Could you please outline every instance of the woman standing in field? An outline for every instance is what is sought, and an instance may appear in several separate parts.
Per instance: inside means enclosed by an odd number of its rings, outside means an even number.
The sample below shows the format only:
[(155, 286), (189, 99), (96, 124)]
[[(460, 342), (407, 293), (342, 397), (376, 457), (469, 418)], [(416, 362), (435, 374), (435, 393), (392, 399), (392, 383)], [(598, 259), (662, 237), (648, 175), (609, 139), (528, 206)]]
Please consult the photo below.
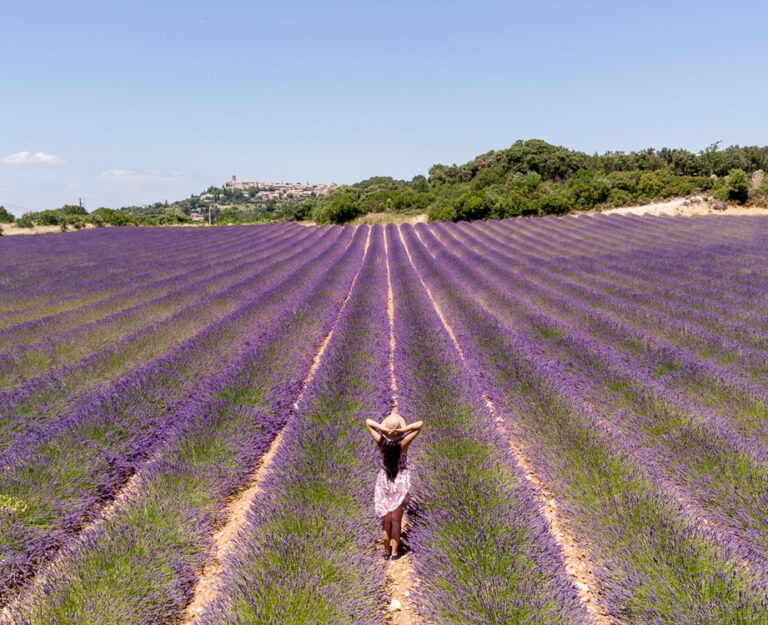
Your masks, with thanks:
[(385, 557), (396, 560), (399, 551), (403, 510), (402, 506), (406, 500), (410, 486), (410, 478), (407, 466), (407, 451), (410, 444), (418, 435), (423, 425), (422, 420), (408, 425), (399, 414), (393, 413), (379, 424), (371, 419), (366, 419), (366, 425), (377, 444), (381, 455), (381, 468), (377, 476), (374, 497), (376, 515), (382, 518), (382, 522)]

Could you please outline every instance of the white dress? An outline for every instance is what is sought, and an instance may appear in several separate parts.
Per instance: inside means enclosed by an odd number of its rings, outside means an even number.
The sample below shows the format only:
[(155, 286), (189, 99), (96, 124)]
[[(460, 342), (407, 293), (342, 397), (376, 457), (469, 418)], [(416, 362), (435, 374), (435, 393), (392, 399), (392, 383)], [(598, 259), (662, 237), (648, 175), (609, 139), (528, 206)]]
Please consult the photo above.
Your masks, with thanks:
[(400, 457), (399, 470), (394, 480), (390, 481), (387, 476), (386, 470), (383, 465), (383, 457), (382, 460), (382, 465), (377, 476), (374, 495), (375, 510), (377, 517), (384, 517), (387, 513), (396, 509), (406, 500), (410, 487), (410, 476), (407, 467), (407, 452), (402, 452)]

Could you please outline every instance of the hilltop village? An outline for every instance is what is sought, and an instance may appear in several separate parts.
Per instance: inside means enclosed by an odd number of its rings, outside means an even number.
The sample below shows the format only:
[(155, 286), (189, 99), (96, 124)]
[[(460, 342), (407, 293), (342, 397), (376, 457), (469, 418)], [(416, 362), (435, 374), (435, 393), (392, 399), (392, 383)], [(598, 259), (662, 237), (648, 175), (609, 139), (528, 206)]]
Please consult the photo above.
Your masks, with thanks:
[(221, 187), (212, 187), (197, 197), (193, 196), (188, 202), (189, 216), (193, 222), (208, 221), (209, 210), (220, 217), (219, 222), (223, 219), (230, 221), (248, 221), (254, 218), (278, 217), (292, 206), (301, 201), (326, 195), (338, 186), (334, 183), (311, 184), (307, 183), (264, 182), (257, 180), (238, 180), (234, 174), (231, 180), (224, 182)]
[[(318, 184), (263, 182), (256, 180), (237, 180), (234, 174), (231, 180), (226, 182), (222, 185), (223, 189), (232, 190), (240, 190), (244, 197), (267, 200), (294, 199), (302, 199), (326, 194), (338, 186), (334, 183), (326, 183)], [(210, 194), (201, 195), (201, 200), (207, 200)]]

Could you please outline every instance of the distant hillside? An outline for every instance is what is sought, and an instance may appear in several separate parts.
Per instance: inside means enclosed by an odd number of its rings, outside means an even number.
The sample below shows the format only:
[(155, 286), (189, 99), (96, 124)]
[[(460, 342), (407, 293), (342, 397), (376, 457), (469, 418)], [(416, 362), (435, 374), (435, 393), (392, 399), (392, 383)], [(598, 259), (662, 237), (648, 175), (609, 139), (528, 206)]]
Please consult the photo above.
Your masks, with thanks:
[(363, 214), (389, 211), (395, 213), (426, 212), (430, 220), (451, 221), (567, 213), (575, 211), (640, 204), (669, 197), (711, 193), (721, 201), (768, 205), (768, 185), (758, 176), (761, 184), (753, 187), (750, 178), (753, 172), (768, 169), (768, 147), (733, 146), (721, 150), (716, 143), (696, 154), (683, 149), (653, 148), (629, 153), (609, 152), (602, 155), (591, 155), (534, 139), (515, 143), (507, 149), (487, 152), (462, 165), (436, 164), (429, 170), (429, 177), (415, 176), (410, 182), (386, 177), (375, 177), (353, 185), (339, 187), (325, 197), (303, 202), (295, 208), (295, 215), (310, 216), (319, 223), (345, 223)]
[(184, 200), (126, 207), (116, 210), (100, 208), (88, 215), (78, 206), (26, 214), (16, 221), (17, 227), (52, 226), (82, 228), (88, 223), (99, 225), (167, 225), (210, 221), (215, 224), (254, 223), (294, 220), (312, 220), (318, 223), (380, 222), (398, 220), (403, 216), (427, 213), (428, 220), (453, 221), (555, 214), (645, 204), (671, 197), (706, 195), (724, 203), (768, 207), (768, 179), (761, 174), (768, 169), (768, 147), (734, 146), (722, 149), (715, 143), (696, 154), (687, 150), (666, 148), (590, 155), (538, 140), (517, 141), (507, 149), (486, 152), (461, 165), (433, 164), (426, 177), (420, 174), (407, 181), (379, 175), (348, 186), (271, 183), (232, 180)]
[(212, 186), (200, 194), (194, 194), (189, 198), (171, 203), (158, 202), (152, 205), (123, 207), (120, 211), (134, 217), (151, 218), (158, 219), (170, 213), (174, 213), (182, 219), (184, 215), (191, 221), (221, 223), (251, 223), (267, 221), (283, 221), (295, 219), (295, 207), (301, 202), (321, 197), (336, 188), (337, 184), (323, 184), (263, 182), (256, 180), (237, 180), (234, 175), (231, 181), (227, 181), (220, 187)]

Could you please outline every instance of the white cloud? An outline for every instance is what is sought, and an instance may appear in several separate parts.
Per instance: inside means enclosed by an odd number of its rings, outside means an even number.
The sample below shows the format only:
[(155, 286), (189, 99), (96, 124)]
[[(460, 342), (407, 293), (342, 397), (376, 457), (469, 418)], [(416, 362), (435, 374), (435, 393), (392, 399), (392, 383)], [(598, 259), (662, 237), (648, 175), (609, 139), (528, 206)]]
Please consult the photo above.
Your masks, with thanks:
[(188, 175), (177, 172), (166, 173), (153, 170), (139, 170), (117, 169), (112, 169), (102, 172), (98, 177), (98, 179), (116, 182), (131, 183), (141, 183), (164, 182), (178, 181), (188, 179)]
[(65, 163), (64, 159), (57, 156), (40, 152), (33, 154), (27, 151), (16, 152), (3, 158), (1, 162), (8, 164), (35, 164), (39, 163), (48, 164), (61, 164)]

